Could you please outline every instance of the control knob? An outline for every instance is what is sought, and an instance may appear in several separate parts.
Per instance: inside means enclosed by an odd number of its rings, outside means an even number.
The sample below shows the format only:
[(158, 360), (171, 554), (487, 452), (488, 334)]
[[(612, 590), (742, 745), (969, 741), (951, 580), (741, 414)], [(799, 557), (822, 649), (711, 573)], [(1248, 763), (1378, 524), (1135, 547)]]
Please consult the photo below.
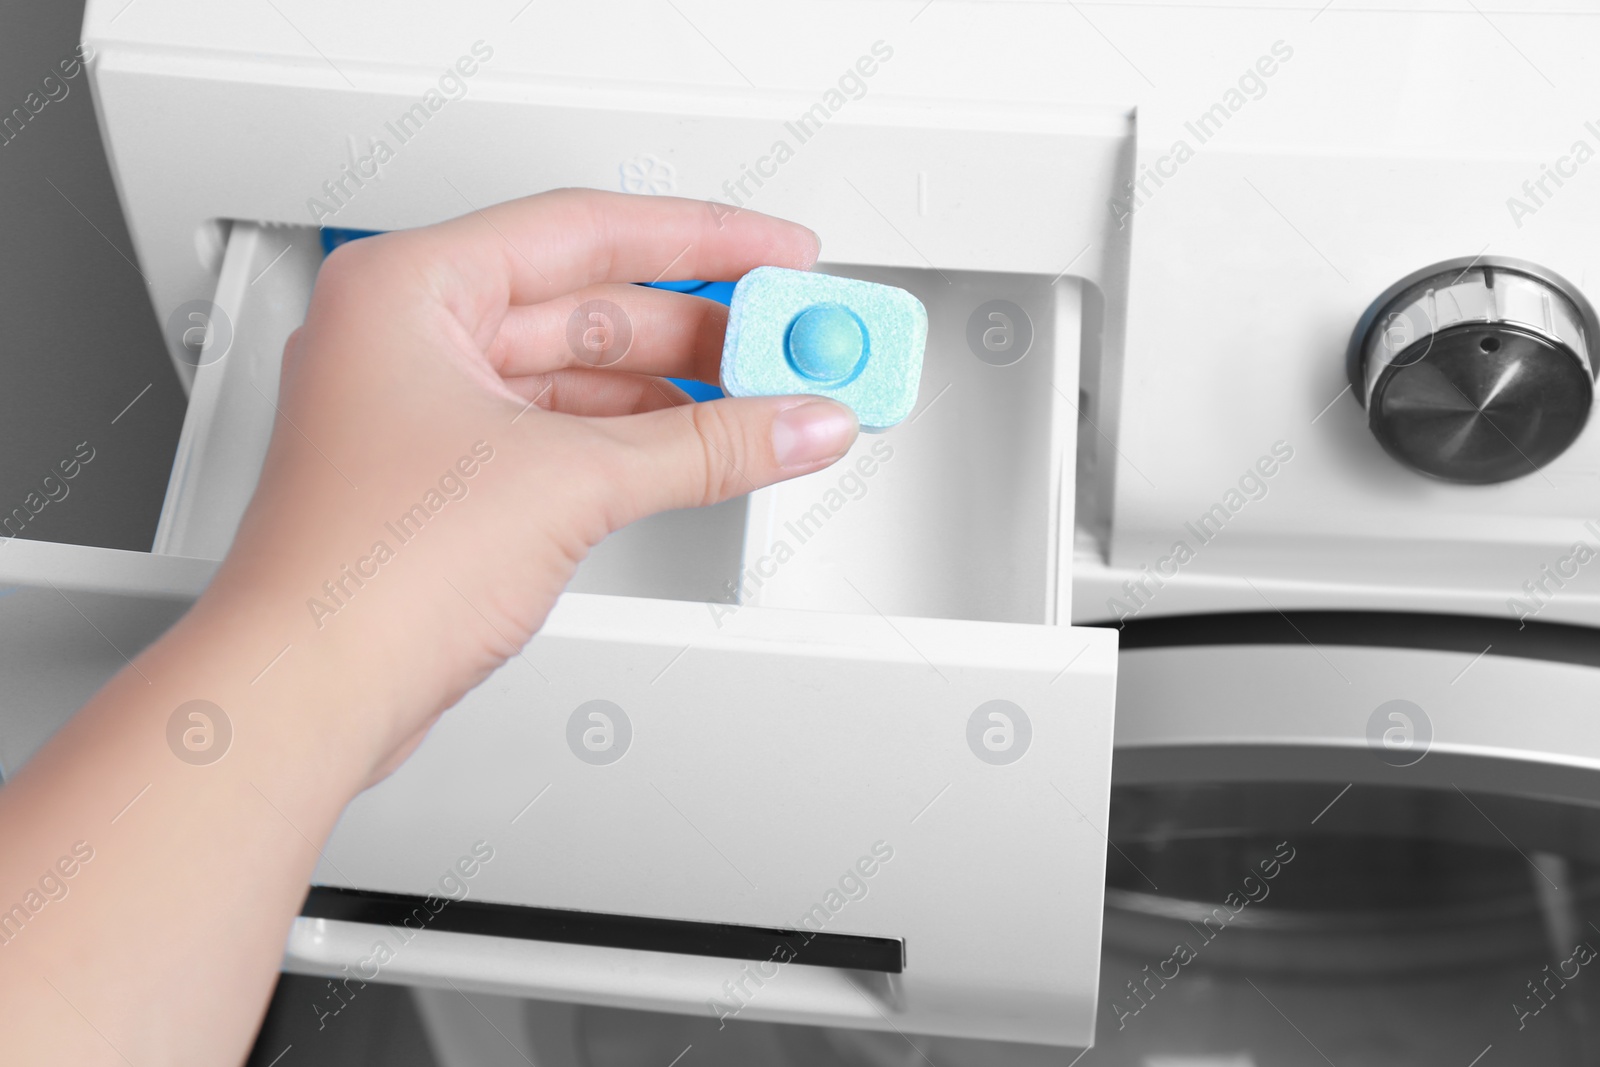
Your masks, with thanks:
[(1580, 435), (1593, 401), (1600, 327), (1593, 308), (1573, 284), (1534, 264), (1499, 256), (1445, 261), (1416, 272), (1392, 286), (1369, 307), (1353, 333), (1347, 354), (1347, 371), (1357, 399), (1367, 410), (1370, 429), (1391, 457), (1421, 473), (1454, 483), (1491, 484), (1531, 474), (1561, 454)]

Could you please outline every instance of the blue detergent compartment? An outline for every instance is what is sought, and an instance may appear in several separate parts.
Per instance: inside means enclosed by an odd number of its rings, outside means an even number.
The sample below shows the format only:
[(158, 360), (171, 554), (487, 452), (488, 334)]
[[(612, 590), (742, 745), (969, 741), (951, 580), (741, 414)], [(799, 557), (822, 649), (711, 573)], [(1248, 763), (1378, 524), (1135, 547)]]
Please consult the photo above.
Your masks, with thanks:
[[(724, 281), (706, 281), (686, 280), (649, 283), (641, 283), (649, 287), (690, 294), (719, 302), (725, 306), (730, 305), (736, 283)], [(696, 402), (720, 398), (725, 395), (721, 387), (698, 381), (673, 378), (669, 380), (682, 389)]]
[(320, 241), (325, 256), (338, 247), (353, 240), (376, 235), (384, 231), (372, 231), (324, 227), (319, 230)]
[[(639, 284), (675, 292), (688, 293), (716, 301), (726, 306), (731, 302), (735, 282), (686, 280)], [(384, 232), (328, 227), (322, 227), (319, 232), (320, 240), (325, 256), (344, 243)], [(718, 386), (697, 381), (669, 378), (696, 402), (723, 397), (724, 393)]]

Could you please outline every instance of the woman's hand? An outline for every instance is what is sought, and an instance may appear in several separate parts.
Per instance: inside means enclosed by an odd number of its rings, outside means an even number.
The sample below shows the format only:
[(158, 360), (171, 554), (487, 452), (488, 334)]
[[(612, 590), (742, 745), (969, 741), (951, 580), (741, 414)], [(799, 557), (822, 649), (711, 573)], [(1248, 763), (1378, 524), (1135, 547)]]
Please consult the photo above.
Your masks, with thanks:
[(703, 202), (568, 190), (508, 203), (440, 225), (350, 242), (333, 253), (322, 268), (305, 325), (288, 342), (275, 434), (260, 484), (228, 560), (207, 599), (243, 599), (270, 619), (283, 644), (331, 643), (376, 690), (360, 714), (381, 713), (383, 721), (361, 723), (378, 777), (402, 760), (438, 715), (530, 639), (586, 552), (611, 532), (654, 511), (708, 504), (826, 465), (845, 453), (857, 431), (849, 409), (814, 397), (726, 399), (695, 405), (663, 375), (716, 383), (727, 311), (712, 300), (629, 284), (664, 279), (734, 279), (762, 263), (808, 269), (819, 252), (816, 235), (797, 225), (748, 212), (714, 212)]

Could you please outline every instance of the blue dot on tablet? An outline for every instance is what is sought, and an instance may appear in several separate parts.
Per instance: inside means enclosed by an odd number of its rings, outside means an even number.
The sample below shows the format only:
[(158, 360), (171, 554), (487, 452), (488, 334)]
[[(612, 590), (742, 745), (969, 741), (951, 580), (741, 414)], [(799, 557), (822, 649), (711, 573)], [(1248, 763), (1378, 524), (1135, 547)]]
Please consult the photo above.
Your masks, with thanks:
[(791, 324), (787, 340), (789, 362), (799, 374), (815, 382), (838, 383), (853, 376), (862, 362), (867, 347), (865, 333), (858, 318), (843, 305), (830, 303), (814, 305), (802, 312)]

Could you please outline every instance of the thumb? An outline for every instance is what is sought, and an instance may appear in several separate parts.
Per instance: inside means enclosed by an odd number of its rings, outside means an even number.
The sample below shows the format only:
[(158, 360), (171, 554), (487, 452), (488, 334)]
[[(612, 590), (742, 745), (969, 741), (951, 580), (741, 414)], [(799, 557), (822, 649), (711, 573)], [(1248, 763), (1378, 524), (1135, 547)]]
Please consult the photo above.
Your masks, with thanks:
[(623, 448), (608, 483), (615, 488), (611, 512), (618, 526), (660, 511), (711, 504), (826, 467), (841, 457), (855, 441), (859, 427), (854, 411), (840, 403), (815, 396), (727, 398), (607, 419), (607, 430)]

